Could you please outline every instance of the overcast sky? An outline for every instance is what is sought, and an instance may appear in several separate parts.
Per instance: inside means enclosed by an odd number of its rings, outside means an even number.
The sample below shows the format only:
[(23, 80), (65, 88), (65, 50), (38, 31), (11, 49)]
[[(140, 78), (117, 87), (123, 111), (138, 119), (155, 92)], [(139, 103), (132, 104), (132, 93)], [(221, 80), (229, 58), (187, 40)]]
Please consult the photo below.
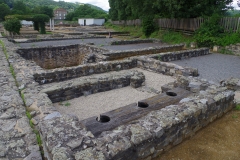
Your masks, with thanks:
[[(109, 10), (109, 5), (108, 0), (63, 0), (66, 2), (74, 2), (87, 3), (95, 5), (102, 8), (103, 9), (107, 11)], [(232, 5), (236, 9), (240, 10), (240, 9), (237, 5), (237, 0), (232, 0), (234, 1)], [(58, 1), (60, 0), (56, 0), (54, 1)]]
[[(63, 0), (66, 2), (76, 2), (83, 3), (87, 3), (100, 7), (105, 10), (108, 11), (109, 9), (109, 5), (108, 0)], [(60, 1), (58, 0), (53, 0), (56, 1)]]

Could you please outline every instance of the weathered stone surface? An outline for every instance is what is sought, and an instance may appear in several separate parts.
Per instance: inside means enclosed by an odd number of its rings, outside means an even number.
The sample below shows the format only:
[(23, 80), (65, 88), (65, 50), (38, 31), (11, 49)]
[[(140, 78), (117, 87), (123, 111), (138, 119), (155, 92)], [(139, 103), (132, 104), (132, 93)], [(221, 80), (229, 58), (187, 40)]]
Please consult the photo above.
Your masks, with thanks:
[[(33, 132), (29, 124), (29, 120), (26, 116), (26, 110), (24, 106), (23, 107), (23, 102), (18, 92), (18, 89), (23, 89), (24, 86), (17, 87), (14, 79), (10, 71), (8, 61), (5, 56), (2, 50), (2, 46), (0, 44), (0, 127), (0, 159), (3, 160), (21, 159), (22, 160), (33, 160), (31, 159), (41, 160), (42, 158), (39, 150), (39, 146), (36, 143), (36, 136)], [(6, 47), (6, 51), (9, 55), (9, 63), (13, 62), (12, 58), (11, 53), (10, 47), (15, 48), (7, 45), (12, 45), (4, 39), (0, 39), (5, 43)], [(35, 147), (31, 146), (35, 145)]]

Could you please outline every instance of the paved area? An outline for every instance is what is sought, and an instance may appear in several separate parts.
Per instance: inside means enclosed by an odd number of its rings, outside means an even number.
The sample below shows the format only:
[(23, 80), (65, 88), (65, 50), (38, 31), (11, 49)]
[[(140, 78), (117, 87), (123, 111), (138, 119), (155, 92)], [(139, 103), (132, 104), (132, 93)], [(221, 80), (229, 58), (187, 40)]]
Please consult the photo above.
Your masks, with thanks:
[(185, 60), (175, 61), (171, 62), (184, 67), (188, 66), (191, 67), (198, 68), (199, 72), (199, 77), (209, 80), (213, 81), (218, 82), (224, 79), (229, 79), (227, 78), (233, 77), (240, 78), (240, 56), (227, 55), (221, 54), (214, 53), (204, 56), (190, 58)]
[(159, 43), (144, 43), (138, 44), (120, 45), (110, 45), (110, 42), (113, 41), (118, 40), (114, 38), (96, 38), (94, 39), (77, 39), (69, 40), (51, 41), (34, 42), (30, 43), (21, 43), (21, 41), (19, 41), (19, 46), (23, 48), (30, 47), (42, 47), (60, 45), (68, 45), (75, 44), (90, 43), (94, 43), (95, 46), (102, 47), (111, 50), (126, 50), (139, 49), (151, 47), (161, 46), (165, 46), (167, 44)]
[(119, 89), (113, 90), (90, 95), (85, 97), (84, 96), (67, 101), (66, 101), (59, 103), (55, 103), (54, 105), (60, 113), (65, 114), (73, 114), (77, 116), (80, 120), (95, 116), (97, 117), (98, 115), (121, 107), (127, 105), (138, 102), (140, 100), (146, 99), (156, 95), (155, 91), (161, 91), (161, 86), (170, 82), (173, 82), (174, 80), (172, 77), (163, 75), (162, 74), (158, 74), (140, 69), (133, 69), (144, 73), (144, 74), (146, 78), (145, 82), (145, 86), (135, 89), (129, 86), (130, 87), (126, 87)]
[(103, 46), (104, 48), (112, 50), (126, 50), (139, 49), (151, 47), (164, 46), (166, 46), (166, 44), (160, 43), (140, 43), (142, 44), (137, 44), (121, 45), (116, 45), (108, 46), (110, 45), (106, 46)]
[(77, 44), (88, 43), (93, 43), (98, 46), (102, 46), (109, 45), (110, 42), (115, 40), (117, 39), (111, 38), (96, 38), (94, 39), (78, 39), (66, 40), (50, 41), (35, 42), (31, 43), (19, 43), (19, 46), (23, 48), (28, 47), (44, 47), (48, 46), (65, 45)]

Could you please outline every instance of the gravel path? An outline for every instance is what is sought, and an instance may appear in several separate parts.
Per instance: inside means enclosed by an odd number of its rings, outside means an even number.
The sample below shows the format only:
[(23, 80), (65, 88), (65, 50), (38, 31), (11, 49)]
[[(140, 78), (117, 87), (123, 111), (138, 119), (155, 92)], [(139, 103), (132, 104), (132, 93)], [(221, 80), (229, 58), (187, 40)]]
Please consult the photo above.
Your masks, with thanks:
[(151, 47), (164, 46), (166, 46), (166, 44), (160, 43), (140, 43), (142, 44), (137, 44), (121, 45), (114, 45), (104, 46), (102, 47), (108, 49), (113, 50), (126, 50), (139, 49)]
[[(133, 88), (129, 86), (130, 87), (126, 87), (119, 89), (113, 90), (90, 95), (85, 97), (84, 96), (67, 101), (60, 103), (56, 103), (53, 105), (57, 108), (60, 113), (65, 114), (73, 114), (77, 116), (80, 120), (90, 117), (94, 116), (98, 116), (98, 115), (121, 107), (132, 103), (136, 103), (137, 101), (145, 99), (153, 96), (157, 94), (151, 93), (140, 88), (136, 89)], [(143, 72), (146, 78), (145, 85), (143, 88), (145, 87), (149, 88), (153, 88), (159, 91), (161, 91), (161, 86), (167, 83), (174, 81), (172, 77), (143, 70), (139, 69), (136, 70)], [(70, 106), (64, 106), (68, 103), (70, 103)]]
[(233, 77), (240, 78), (240, 57), (238, 56), (219, 54), (213, 53), (205, 56), (195, 57), (188, 59), (179, 61), (175, 61), (171, 62), (184, 67), (188, 66), (191, 67), (198, 68), (199, 72), (199, 77), (209, 80), (213, 81), (218, 82), (224, 79), (229, 79), (227, 78)]
[(109, 45), (110, 42), (118, 39), (110, 38), (96, 38), (94, 39), (78, 39), (66, 40), (50, 41), (33, 42), (31, 43), (19, 43), (20, 47), (24, 48), (29, 47), (44, 47), (48, 46), (65, 45), (77, 44), (88, 43), (93, 43), (98, 46), (102, 46)]
[(110, 45), (110, 42), (116, 40), (118, 40), (114, 38), (97, 38), (93, 39), (78, 39), (68, 40), (50, 41), (35, 42), (29, 43), (22, 43), (20, 42), (18, 43), (20, 47), (24, 48), (29, 47), (44, 47), (48, 46), (65, 45), (77, 44), (88, 43), (94, 43), (95, 46), (97, 46), (111, 50), (126, 50), (139, 49), (151, 47), (161, 46), (165, 46), (167, 44), (159, 43), (144, 43), (138, 44), (120, 45)]

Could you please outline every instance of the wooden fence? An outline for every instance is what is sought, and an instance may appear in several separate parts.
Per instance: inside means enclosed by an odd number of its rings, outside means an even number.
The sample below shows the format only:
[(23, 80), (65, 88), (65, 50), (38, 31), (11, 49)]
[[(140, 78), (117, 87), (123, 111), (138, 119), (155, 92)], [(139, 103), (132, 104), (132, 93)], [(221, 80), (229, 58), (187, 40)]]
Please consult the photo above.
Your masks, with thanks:
[[(207, 20), (209, 18), (204, 19), (204, 18), (178, 19), (170, 19), (165, 18), (161, 19), (156, 19), (155, 22), (157, 23), (160, 28), (167, 29), (180, 30), (184, 31), (188, 31), (193, 32), (199, 28), (203, 22)], [(236, 17), (223, 17), (225, 18), (221, 18), (220, 23), (221, 26), (223, 26), (226, 32), (230, 31), (237, 32), (239, 28), (240, 20), (240, 18)], [(118, 25), (135, 26), (141, 26), (141, 20), (139, 19), (135, 19), (137, 20), (118, 21), (112, 21), (112, 24)]]

